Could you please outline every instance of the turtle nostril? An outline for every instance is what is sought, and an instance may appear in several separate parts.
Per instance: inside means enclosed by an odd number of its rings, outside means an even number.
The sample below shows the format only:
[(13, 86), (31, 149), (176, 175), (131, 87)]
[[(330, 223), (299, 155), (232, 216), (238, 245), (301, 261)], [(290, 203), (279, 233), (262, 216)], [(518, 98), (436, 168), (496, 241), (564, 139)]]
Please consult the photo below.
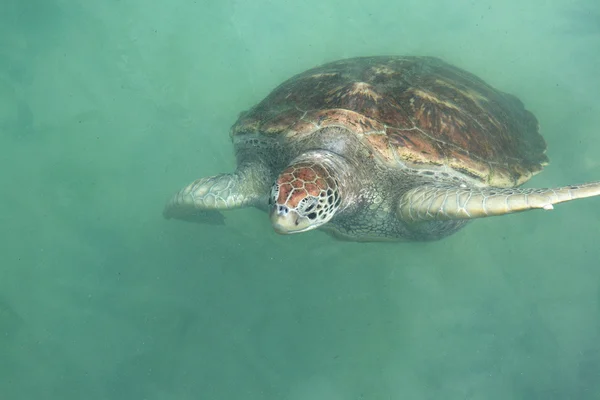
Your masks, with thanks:
[(281, 215), (287, 215), (289, 211), (288, 207), (283, 205), (279, 205), (277, 208), (278, 213)]

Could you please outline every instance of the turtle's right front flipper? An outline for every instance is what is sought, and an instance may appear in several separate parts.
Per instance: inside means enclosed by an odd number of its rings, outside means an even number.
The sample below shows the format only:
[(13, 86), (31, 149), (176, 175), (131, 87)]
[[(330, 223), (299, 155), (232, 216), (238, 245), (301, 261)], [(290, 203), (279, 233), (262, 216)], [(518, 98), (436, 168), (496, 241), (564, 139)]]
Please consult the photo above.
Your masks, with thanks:
[(259, 206), (261, 202), (267, 202), (267, 190), (268, 184), (261, 175), (244, 170), (244, 173), (221, 174), (198, 179), (182, 189), (170, 198), (164, 209), (163, 216), (168, 219), (173, 218), (193, 222), (213, 224), (224, 224), (224, 218), (219, 211), (253, 206)]

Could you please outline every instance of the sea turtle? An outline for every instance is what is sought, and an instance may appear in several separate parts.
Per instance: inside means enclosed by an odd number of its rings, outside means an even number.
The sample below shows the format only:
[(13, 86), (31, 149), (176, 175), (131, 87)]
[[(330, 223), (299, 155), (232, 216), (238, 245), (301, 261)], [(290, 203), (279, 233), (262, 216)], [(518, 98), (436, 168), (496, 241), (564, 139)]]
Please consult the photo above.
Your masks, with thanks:
[(471, 219), (506, 214), (533, 209), (552, 209), (556, 203), (600, 195), (600, 182), (549, 189), (518, 189), (547, 164), (546, 143), (538, 131), (538, 121), (515, 96), (497, 90), (476, 76), (435, 57), (407, 56), (375, 56), (351, 58), (328, 63), (296, 75), (275, 88), (264, 100), (240, 115), (230, 132), (237, 160), (236, 172), (198, 179), (174, 195), (164, 209), (164, 217), (198, 221), (223, 221), (219, 211), (252, 206), (268, 211), (274, 231), (283, 234), (304, 232), (320, 227), (343, 239), (359, 241), (395, 240), (433, 240), (445, 237), (459, 230)]

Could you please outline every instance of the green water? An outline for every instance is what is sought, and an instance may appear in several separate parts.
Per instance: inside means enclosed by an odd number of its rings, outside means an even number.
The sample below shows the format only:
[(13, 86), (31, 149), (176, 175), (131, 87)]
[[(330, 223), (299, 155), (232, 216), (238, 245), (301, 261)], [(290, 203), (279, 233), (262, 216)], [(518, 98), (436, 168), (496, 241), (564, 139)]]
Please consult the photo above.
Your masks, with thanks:
[(477, 221), (444, 241), (426, 244), (368, 244), (339, 242), (318, 231), (284, 238), (273, 233), (266, 215), (252, 209), (229, 212), (225, 226), (205, 226), (162, 220), (163, 203), (179, 187), (200, 176), (233, 170), (234, 161), (227, 130), (239, 114), (289, 76), (323, 62), (358, 55), (397, 54), (435, 55), (479, 75), (493, 85), (519, 96), (540, 121), (552, 164), (528, 186), (552, 186), (600, 179), (600, 6), (595, 0), (531, 1), (331, 1), (235, 0), (164, 1), (2, 0), (0, 10), (0, 399), (205, 400), (600, 399), (600, 199), (589, 199), (559, 206), (552, 212), (535, 212)]

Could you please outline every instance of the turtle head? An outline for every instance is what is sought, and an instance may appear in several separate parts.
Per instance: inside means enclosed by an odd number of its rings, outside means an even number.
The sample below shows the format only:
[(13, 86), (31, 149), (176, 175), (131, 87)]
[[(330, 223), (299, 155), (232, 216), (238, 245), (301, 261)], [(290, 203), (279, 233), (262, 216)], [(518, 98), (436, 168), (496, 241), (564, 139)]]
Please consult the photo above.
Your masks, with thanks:
[(276, 232), (282, 234), (287, 234), (305, 232), (316, 228), (330, 221), (340, 207), (341, 199), (337, 180), (331, 174), (326, 167), (319, 163), (301, 162), (287, 167), (278, 177), (272, 188), (270, 196), (270, 216), (273, 227)]

